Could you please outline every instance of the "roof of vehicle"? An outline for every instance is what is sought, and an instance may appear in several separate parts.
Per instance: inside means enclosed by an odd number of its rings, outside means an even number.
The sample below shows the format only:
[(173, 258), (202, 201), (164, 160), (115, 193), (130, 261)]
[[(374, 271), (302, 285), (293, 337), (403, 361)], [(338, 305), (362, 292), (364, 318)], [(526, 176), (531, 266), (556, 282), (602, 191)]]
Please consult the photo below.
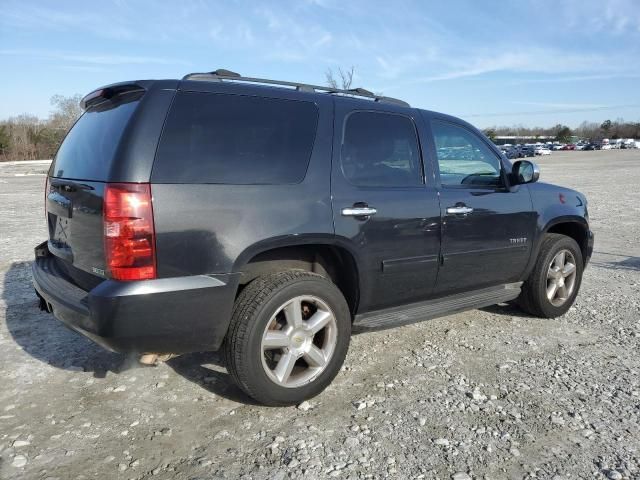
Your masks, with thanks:
[[(207, 83), (216, 82), (223, 83), (227, 90), (247, 91), (254, 88), (264, 91), (284, 90), (298, 95), (315, 97), (329, 95), (361, 103), (365, 105), (370, 102), (391, 106), (395, 108), (412, 109), (408, 102), (395, 98), (376, 94), (362, 88), (344, 89), (294, 82), (248, 77), (244, 77), (237, 73), (227, 70), (219, 69), (211, 72), (197, 73), (189, 73), (179, 80), (174, 79), (154, 80), (138, 80), (115, 83), (101, 87), (91, 92), (82, 99), (81, 106), (85, 110), (89, 107), (113, 96), (125, 92), (143, 90), (156, 90), (190, 88), (199, 83), (204, 87)], [(457, 117), (434, 111), (423, 109), (418, 109), (433, 118), (465, 125), (470, 128), (477, 130), (473, 125)]]
[(324, 93), (361, 98), (365, 98), (376, 102), (397, 104), (401, 106), (410, 107), (408, 103), (402, 100), (381, 95), (377, 95), (363, 88), (341, 89), (328, 86), (322, 86), (295, 82), (249, 77), (244, 77), (237, 73), (223, 69), (219, 69), (211, 72), (199, 73), (191, 73), (184, 76), (181, 80), (219, 82), (238, 82), (281, 87), (292, 88), (298, 91), (313, 93)]

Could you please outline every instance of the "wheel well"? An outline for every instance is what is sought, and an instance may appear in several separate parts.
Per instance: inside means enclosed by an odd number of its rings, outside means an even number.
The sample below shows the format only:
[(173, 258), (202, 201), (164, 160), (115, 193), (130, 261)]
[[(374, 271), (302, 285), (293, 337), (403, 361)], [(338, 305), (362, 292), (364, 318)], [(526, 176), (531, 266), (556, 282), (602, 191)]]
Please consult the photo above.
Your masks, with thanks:
[(317, 273), (332, 281), (342, 292), (353, 315), (356, 313), (359, 299), (359, 283), (357, 267), (353, 256), (344, 248), (328, 245), (313, 245), (283, 247), (265, 251), (251, 258), (242, 269), (238, 294), (244, 286), (259, 276), (289, 270), (302, 270)]
[(564, 222), (551, 226), (547, 231), (547, 233), (552, 233), (561, 234), (570, 237), (576, 241), (580, 248), (583, 256), (583, 262), (587, 254), (587, 240), (586, 227), (580, 223), (576, 222)]

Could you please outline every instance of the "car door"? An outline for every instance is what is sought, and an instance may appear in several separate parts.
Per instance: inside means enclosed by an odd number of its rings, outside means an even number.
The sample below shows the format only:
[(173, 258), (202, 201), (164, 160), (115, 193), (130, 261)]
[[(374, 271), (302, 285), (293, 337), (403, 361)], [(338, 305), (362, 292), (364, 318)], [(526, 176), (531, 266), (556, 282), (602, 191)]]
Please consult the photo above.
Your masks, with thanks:
[(430, 116), (430, 125), (433, 139), (432, 146), (433, 157), (437, 160), (442, 216), (442, 255), (436, 290), (437, 294), (447, 294), (511, 282), (519, 280), (525, 269), (531, 252), (536, 223), (536, 217), (526, 185), (509, 188), (501, 157), (476, 130), (462, 122), (457, 122), (449, 117)]
[(425, 298), (432, 292), (437, 274), (440, 243), (440, 209), (435, 184), (425, 184), (425, 174), (416, 123), (423, 122), (417, 111), (388, 104), (369, 104), (346, 98), (335, 98), (334, 149), (332, 167), (332, 201), (336, 237), (346, 243), (357, 258), (359, 267), (360, 291), (359, 313)]

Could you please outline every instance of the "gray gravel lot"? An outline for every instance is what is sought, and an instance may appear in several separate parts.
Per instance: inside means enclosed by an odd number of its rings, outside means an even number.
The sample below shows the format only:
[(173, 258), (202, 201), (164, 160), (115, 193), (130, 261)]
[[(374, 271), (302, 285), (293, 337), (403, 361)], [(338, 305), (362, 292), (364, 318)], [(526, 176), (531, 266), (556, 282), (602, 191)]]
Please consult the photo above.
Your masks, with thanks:
[(129, 479), (164, 478), (194, 479), (225, 478), (283, 479), (288, 478), (495, 478), (640, 478), (640, 172), (640, 150), (625, 151), (559, 152), (540, 160), (542, 179), (576, 188), (588, 195), (597, 245), (576, 305), (561, 319), (543, 320), (526, 316), (514, 307), (500, 306), (454, 315), (402, 328), (354, 337), (344, 369), (326, 392), (296, 408), (267, 408), (255, 405), (234, 386), (214, 353), (182, 356), (158, 367), (139, 367), (133, 359), (106, 352), (38, 310), (29, 275), (33, 247), (45, 238), (42, 165), (0, 165), (0, 479), (108, 478)]

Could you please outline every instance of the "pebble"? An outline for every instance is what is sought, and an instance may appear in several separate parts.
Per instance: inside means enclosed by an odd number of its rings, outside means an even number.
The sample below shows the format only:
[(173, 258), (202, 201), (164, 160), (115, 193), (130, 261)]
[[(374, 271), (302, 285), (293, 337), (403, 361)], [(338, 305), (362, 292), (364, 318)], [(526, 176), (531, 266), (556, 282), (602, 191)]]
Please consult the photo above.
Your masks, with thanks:
[(303, 411), (307, 411), (312, 408), (312, 407), (311, 403), (307, 401), (304, 401), (297, 406), (298, 409)]
[(436, 445), (443, 446), (449, 446), (449, 442), (447, 439), (443, 438), (438, 438), (434, 440), (434, 444)]
[(24, 467), (27, 463), (27, 458), (23, 455), (17, 455), (13, 458), (12, 465), (12, 466), (16, 468), (20, 468)]
[(466, 395), (476, 401), (483, 401), (487, 399), (488, 398), (477, 389), (473, 390), (475, 391), (469, 392)]
[(458, 472), (454, 474), (451, 476), (452, 480), (472, 480), (471, 476), (464, 472)]
[(349, 437), (345, 439), (344, 444), (346, 447), (350, 448), (354, 448), (358, 447), (360, 442), (359, 441), (357, 437)]
[(610, 480), (622, 480), (623, 476), (621, 473), (616, 470), (610, 470), (607, 474), (607, 478)]

